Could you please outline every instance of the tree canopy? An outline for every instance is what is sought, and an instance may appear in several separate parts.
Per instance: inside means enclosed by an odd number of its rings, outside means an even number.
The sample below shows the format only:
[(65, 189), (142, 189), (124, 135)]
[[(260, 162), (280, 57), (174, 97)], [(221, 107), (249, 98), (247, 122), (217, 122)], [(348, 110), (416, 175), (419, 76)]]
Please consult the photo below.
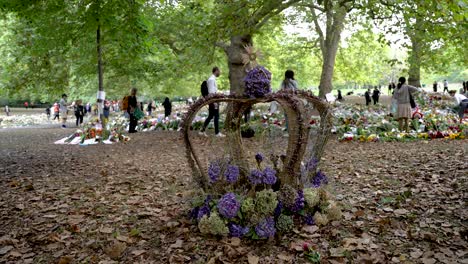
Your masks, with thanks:
[[(40, 101), (54, 101), (62, 92), (93, 101), (98, 87), (96, 31), (100, 26), (104, 83), (108, 98), (120, 98), (133, 86), (139, 88), (143, 97), (167, 96), (198, 96), (200, 83), (208, 77), (213, 66), (220, 66), (223, 73), (218, 85), (224, 90), (240, 91), (245, 70), (239, 60), (244, 45), (253, 44), (263, 53), (259, 61), (273, 72), (273, 89), (277, 88), (286, 69), (295, 70), (301, 88), (321, 87), (324, 93), (334, 88), (351, 87), (367, 84), (385, 84), (399, 74), (409, 73), (412, 78), (425, 80), (443, 75), (456, 81), (466, 78), (467, 54), (464, 50), (467, 35), (467, 1), (446, 2), (408, 1), (366, 1), (326, 0), (315, 1), (297, 0), (228, 1), (74, 0), (64, 1), (56, 0), (40, 1), (19, 0), (0, 2), (0, 98), (22, 98)], [(400, 56), (396, 57), (394, 50), (398, 48)]]

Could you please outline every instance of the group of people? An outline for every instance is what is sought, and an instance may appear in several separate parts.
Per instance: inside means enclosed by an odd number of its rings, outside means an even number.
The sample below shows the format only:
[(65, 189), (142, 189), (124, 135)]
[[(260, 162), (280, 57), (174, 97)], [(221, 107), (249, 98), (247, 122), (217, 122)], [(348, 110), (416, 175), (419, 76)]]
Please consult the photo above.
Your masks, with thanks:
[[(144, 114), (144, 106), (143, 102), (138, 102), (137, 95), (137, 88), (132, 88), (129, 95), (128, 95), (123, 98), (121, 106), (123, 111), (125, 111), (125, 115), (129, 120), (129, 133), (135, 133), (137, 132), (136, 128), (139, 120)], [(172, 104), (169, 98), (167, 96), (162, 104), (164, 108), (165, 112), (165, 117), (170, 117), (172, 110)], [(146, 109), (147, 111), (147, 115), (151, 116), (153, 111), (157, 108), (154, 101), (149, 101)]]
[[(380, 95), (381, 93), (378, 87), (376, 86), (375, 85), (373, 92), (371, 92), (371, 89), (369, 89), (365, 92), (364, 96), (365, 96), (366, 105), (369, 105), (371, 102), (373, 100), (374, 105), (375, 105), (380, 102), (379, 101)], [(370, 99), (372, 98), (372, 100)]]

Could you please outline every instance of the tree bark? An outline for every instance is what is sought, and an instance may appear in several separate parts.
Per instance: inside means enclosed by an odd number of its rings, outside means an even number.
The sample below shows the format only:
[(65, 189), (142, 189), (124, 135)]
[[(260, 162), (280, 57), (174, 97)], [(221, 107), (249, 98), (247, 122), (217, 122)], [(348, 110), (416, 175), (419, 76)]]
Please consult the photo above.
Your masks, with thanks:
[[(322, 38), (325, 37), (322, 43), (321, 47), (323, 59), (322, 70), (320, 82), (319, 96), (324, 99), (326, 94), (331, 92), (333, 87), (332, 81), (333, 81), (334, 68), (335, 64), (337, 51), (338, 49), (342, 31), (344, 27), (345, 18), (347, 14), (347, 10), (343, 7), (336, 7), (337, 9), (331, 8), (327, 10), (327, 23), (325, 35), (321, 34)], [(318, 23), (315, 24), (318, 26)]]
[[(99, 23), (98, 25), (96, 35), (97, 52), (98, 62), (97, 66), (98, 68), (98, 89), (99, 93), (104, 91), (103, 82), (103, 74), (102, 59), (102, 55), (101, 34), (101, 28)], [(101, 121), (101, 125), (102, 123), (104, 128), (103, 120), (104, 122), (105, 118), (104, 120), (103, 109), (103, 104), (104, 100), (98, 98), (97, 100), (98, 108), (98, 113)]]
[(421, 34), (420, 27), (420, 18), (417, 17), (414, 31), (409, 33), (411, 44), (411, 49), (408, 60), (409, 65), (409, 69), (408, 74), (409, 72), (408, 84), (417, 87), (421, 87), (420, 78), (421, 57), (422, 55), (422, 46), (423, 44), (422, 39), (419, 34)]
[(244, 80), (246, 73), (244, 65), (242, 61), (242, 55), (244, 52), (244, 47), (247, 45), (252, 45), (253, 43), (251, 35), (245, 35), (241, 36), (235, 36), (231, 37), (230, 45), (225, 48), (225, 52), (228, 58), (229, 75), (230, 85), (230, 93), (240, 95), (244, 94), (245, 85)]

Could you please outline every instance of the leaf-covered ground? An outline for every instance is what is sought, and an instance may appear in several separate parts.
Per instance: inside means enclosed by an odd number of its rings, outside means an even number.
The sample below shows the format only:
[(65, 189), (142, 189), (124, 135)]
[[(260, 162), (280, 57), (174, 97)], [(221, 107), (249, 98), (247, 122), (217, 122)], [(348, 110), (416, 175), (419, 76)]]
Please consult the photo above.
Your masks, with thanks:
[[(322, 166), (331, 179), (334, 192), (344, 208), (344, 219), (323, 228), (308, 227), (293, 234), (268, 241), (249, 242), (232, 239), (205, 238), (185, 217), (188, 206), (186, 199), (192, 188), (189, 169), (186, 164), (183, 145), (179, 134), (174, 132), (151, 132), (134, 135), (129, 143), (86, 147), (53, 145), (54, 141), (69, 134), (73, 130), (45, 129), (13, 129), (0, 132), (0, 263), (234, 263), (306, 263), (302, 250), (302, 241), (308, 241), (320, 253), (322, 263), (468, 263), (467, 231), (468, 165), (467, 153), (468, 141), (437, 141), (400, 143), (340, 143), (330, 139)], [(207, 139), (197, 138), (199, 144), (205, 144)]]

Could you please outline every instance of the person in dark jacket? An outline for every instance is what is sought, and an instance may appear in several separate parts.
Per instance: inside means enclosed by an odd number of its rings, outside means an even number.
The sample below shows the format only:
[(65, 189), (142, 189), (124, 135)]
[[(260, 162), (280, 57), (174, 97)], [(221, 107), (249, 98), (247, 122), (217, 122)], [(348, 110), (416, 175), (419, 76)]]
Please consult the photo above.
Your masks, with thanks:
[(375, 86), (372, 96), (373, 102), (374, 100), (374, 105), (375, 105), (379, 102), (380, 92), (377, 87), (378, 86)]
[(369, 105), (371, 102), (370, 89), (368, 89), (365, 93), (365, 97), (366, 105)]
[(164, 106), (165, 112), (165, 117), (167, 117), (171, 115), (172, 107), (172, 105), (168, 97), (166, 97), (162, 105)]
[(103, 114), (106, 119), (108, 119), (110, 115), (110, 102), (106, 100), (104, 103), (103, 108)]
[(337, 99), (339, 101), (343, 101), (343, 99), (342, 95), (341, 90), (338, 90), (338, 94)]
[(77, 127), (81, 125), (83, 122), (83, 118), (85, 113), (85, 109), (82, 103), (82, 100), (77, 100), (76, 102), (75, 109), (76, 125)]
[(130, 96), (128, 98), (128, 107), (127, 111), (130, 117), (129, 132), (130, 133), (136, 133), (137, 120), (134, 114), (136, 109), (138, 105), (136, 94), (137, 94), (137, 90), (136, 88), (132, 88)]

